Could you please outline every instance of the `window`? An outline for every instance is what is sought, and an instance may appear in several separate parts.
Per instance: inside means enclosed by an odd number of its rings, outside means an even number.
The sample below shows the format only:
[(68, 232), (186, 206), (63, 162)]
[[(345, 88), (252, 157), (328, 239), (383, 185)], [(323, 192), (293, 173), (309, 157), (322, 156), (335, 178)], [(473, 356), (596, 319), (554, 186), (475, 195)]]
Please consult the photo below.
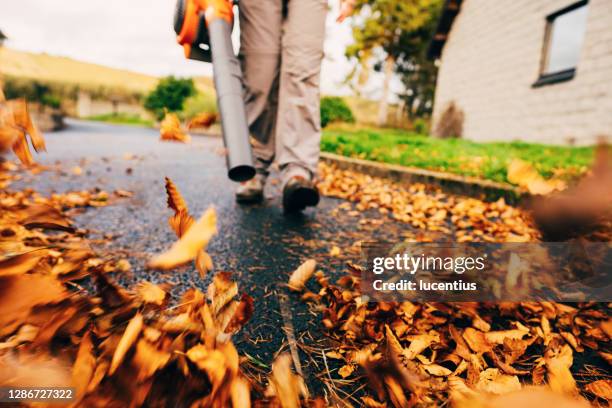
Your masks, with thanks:
[(538, 86), (568, 80), (574, 77), (579, 58), (586, 29), (587, 13), (587, 1), (580, 1), (547, 17), (544, 50), (540, 77), (534, 86)]

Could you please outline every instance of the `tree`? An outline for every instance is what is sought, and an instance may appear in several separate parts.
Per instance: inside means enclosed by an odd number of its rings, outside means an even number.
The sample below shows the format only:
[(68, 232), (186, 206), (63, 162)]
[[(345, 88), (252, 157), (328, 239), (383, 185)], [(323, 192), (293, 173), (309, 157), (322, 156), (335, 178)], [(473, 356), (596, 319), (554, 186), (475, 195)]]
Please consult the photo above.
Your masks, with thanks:
[(408, 116), (412, 119), (430, 116), (432, 112), (437, 72), (437, 67), (434, 61), (427, 57), (427, 50), (430, 41), (434, 34), (441, 10), (441, 3), (431, 3), (429, 20), (417, 30), (403, 32), (399, 43), (403, 51), (398, 58), (396, 69), (401, 78), (405, 90), (400, 96), (405, 103)]
[[(358, 15), (354, 18), (353, 35), (355, 42), (346, 49), (346, 56), (353, 59), (363, 67), (371, 58), (378, 58), (374, 61), (374, 69), (383, 71), (384, 77), (378, 115), (378, 123), (383, 126), (387, 118), (387, 110), (391, 78), (397, 70), (397, 62), (401, 60), (407, 60), (406, 53), (415, 51), (411, 49), (405, 50), (406, 45), (424, 33), (424, 27), (428, 27), (436, 11), (440, 7), (441, 0), (357, 0), (356, 11)], [(420, 38), (424, 45), (429, 42), (429, 38)], [(381, 49), (382, 53), (372, 52)]]
[(173, 75), (160, 80), (156, 88), (149, 93), (146, 98), (144, 103), (144, 107), (155, 115), (158, 120), (163, 118), (165, 109), (170, 112), (182, 111), (185, 100), (196, 93), (196, 89), (192, 79), (188, 78), (175, 78)]

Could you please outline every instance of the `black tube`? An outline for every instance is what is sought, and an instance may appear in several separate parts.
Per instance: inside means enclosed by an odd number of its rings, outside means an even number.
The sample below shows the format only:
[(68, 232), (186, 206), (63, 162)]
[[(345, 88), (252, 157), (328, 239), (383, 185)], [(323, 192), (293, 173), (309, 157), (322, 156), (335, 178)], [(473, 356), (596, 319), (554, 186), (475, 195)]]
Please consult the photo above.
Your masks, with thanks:
[(227, 154), (228, 177), (234, 181), (245, 181), (254, 177), (255, 171), (249, 136), (248, 126), (242, 93), (242, 76), (239, 62), (233, 50), (231, 38), (231, 28), (229, 23), (222, 19), (215, 19), (209, 24), (208, 29), (212, 54), (213, 75), (217, 96), (217, 102), (221, 119), (223, 136)]

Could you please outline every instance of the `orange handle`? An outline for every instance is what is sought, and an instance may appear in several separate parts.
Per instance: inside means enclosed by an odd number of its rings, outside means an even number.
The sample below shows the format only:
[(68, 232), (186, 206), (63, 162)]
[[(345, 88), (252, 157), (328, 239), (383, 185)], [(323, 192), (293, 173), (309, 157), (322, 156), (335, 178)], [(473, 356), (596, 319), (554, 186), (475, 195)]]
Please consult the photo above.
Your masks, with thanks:
[(183, 46), (186, 58), (190, 55), (192, 45), (196, 40), (198, 34), (200, 15), (203, 11), (208, 26), (214, 19), (225, 19), (231, 26), (233, 23), (233, 4), (232, 0), (187, 0), (184, 18), (184, 22), (181, 30), (177, 37), (177, 42)]

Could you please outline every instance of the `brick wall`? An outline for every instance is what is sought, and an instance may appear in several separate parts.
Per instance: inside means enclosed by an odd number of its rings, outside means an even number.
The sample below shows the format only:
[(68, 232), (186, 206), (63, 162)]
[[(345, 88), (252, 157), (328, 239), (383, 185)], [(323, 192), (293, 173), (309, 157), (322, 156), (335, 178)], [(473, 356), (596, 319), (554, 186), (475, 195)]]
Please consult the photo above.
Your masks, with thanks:
[(433, 114), (434, 129), (441, 114), (451, 100), (464, 111), (463, 137), (479, 141), (506, 140), (519, 140), (559, 144), (564, 144), (573, 139), (578, 144), (593, 144), (600, 135), (612, 136), (612, 0), (590, 0), (585, 35), (575, 77), (569, 81), (533, 88), (532, 84), (538, 79), (544, 41), (546, 16), (574, 3), (576, 0), (464, 0), (460, 12), (454, 22), (442, 52)]

